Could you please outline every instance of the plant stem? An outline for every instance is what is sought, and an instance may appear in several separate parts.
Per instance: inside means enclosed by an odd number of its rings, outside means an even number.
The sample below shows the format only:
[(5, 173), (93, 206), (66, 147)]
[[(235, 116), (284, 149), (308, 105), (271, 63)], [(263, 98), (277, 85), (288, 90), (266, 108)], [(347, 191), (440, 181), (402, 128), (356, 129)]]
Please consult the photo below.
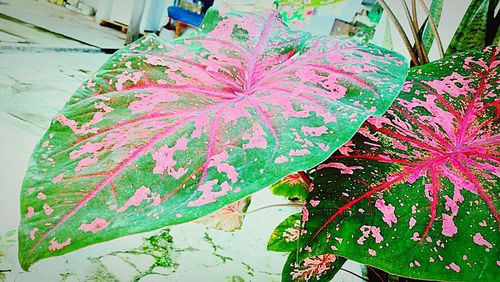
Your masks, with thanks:
[(417, 64), (420, 65), (423, 63), (423, 52), (426, 52), (422, 50), (422, 43), (418, 35), (418, 27), (410, 14), (410, 12), (406, 2), (406, 0), (401, 0), (403, 7), (411, 29), (413, 37), (415, 41), (415, 44), (417, 51), (419, 63)]
[(251, 211), (249, 211), (245, 213), (246, 215), (255, 213), (255, 212), (270, 208), (275, 207), (302, 207), (303, 205), (304, 204), (292, 203), (288, 203), (286, 204), (275, 204), (261, 207)]
[[(416, 31), (417, 31), (417, 34), (419, 34), (419, 27), (417, 11), (416, 4), (416, 0), (411, 0), (412, 10), (413, 23)], [(426, 64), (429, 63), (428, 52), (428, 51), (430, 51), (425, 49), (425, 45), (423, 41), (423, 34), (420, 34), (419, 36), (419, 40), (421, 45), (422, 55), (421, 60), (422, 58), (422, 64)]]
[(402, 38), (411, 58), (415, 65), (419, 64), (417, 57), (408, 38), (401, 25), (390, 8), (388, 7), (387, 3), (383, 0), (378, 0), (378, 2), (387, 13), (393, 22), (400, 35)]
[(412, 12), (414, 24), (415, 25), (417, 30), (418, 30), (418, 25), (419, 27), (418, 21), (416, 5), (416, 0), (411, 0), (412, 10)]
[(376, 268), (369, 266), (367, 266), (369, 270), (369, 279), (370, 281), (375, 280), (370, 277), (370, 273), (374, 274), (379, 280), (381, 282), (385, 282), (389, 280), (387, 279), (384, 279), (379, 272), (380, 271), (381, 271), (386, 278), (387, 278), (388, 274), (384, 271), (376, 269)]
[(355, 276), (363, 280), (364, 281), (369, 281), (369, 280), (349, 270), (343, 268), (339, 269), (342, 270), (353, 275), (354, 276)]
[(442, 59), (444, 56), (444, 52), (442, 42), (439, 35), (437, 28), (433, 19), (427, 6), (423, 0), (419, 0), (429, 20), (430, 26), (431, 26), (431, 30), (433, 33), (437, 43), (439, 52)]
[(298, 171), (298, 174), (305, 183), (306, 181), (306, 184), (310, 187), (312, 185), (312, 181), (307, 174), (303, 171)]

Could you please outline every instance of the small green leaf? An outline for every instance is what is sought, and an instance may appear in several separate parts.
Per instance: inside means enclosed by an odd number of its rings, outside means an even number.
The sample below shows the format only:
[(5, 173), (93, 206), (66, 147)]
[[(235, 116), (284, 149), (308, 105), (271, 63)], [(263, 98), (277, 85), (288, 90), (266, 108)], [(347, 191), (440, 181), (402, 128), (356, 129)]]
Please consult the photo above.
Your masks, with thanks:
[(270, 189), (273, 194), (279, 196), (283, 196), (289, 199), (297, 199), (301, 201), (305, 201), (307, 197), (308, 193), (309, 186), (301, 177), (298, 173), (293, 173), (281, 179), (275, 183), (270, 186)]
[(299, 237), (300, 232), (301, 220), (301, 213), (297, 213), (292, 215), (287, 218), (277, 226), (271, 235), (268, 242), (267, 250), (277, 252), (290, 252), (297, 249), (297, 245)]
[(311, 8), (324, 6), (329, 5), (340, 2), (344, 1), (342, 0), (277, 0), (275, 1), (279, 4), (283, 4), (291, 6), (299, 7), (304, 8)]
[(14, 229), (15, 230), (11, 230), (5, 233), (6, 238), (7, 237), (11, 237), (15, 235), (16, 234), (16, 230)]

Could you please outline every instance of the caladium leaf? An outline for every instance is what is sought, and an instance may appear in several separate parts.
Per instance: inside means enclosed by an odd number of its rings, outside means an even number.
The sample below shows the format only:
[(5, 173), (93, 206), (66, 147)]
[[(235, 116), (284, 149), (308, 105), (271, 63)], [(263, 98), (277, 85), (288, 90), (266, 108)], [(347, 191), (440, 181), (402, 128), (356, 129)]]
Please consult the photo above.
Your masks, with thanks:
[(115, 53), (95, 75), (78, 90), (57, 116), (34, 151), (23, 185), (21, 198), (20, 261), (24, 270), (40, 259), (65, 253), (92, 244), (199, 218), (265, 187), (295, 171), (310, 168), (325, 160), (336, 149), (349, 139), (366, 118), (372, 115), (382, 115), (397, 95), (406, 75), (407, 65), (399, 54), (369, 45), (327, 37), (314, 37), (307, 33), (290, 31), (275, 14), (220, 13), (216, 10), (209, 10), (201, 29), (166, 44), (153, 35), (145, 37)]
[(297, 252), (292, 251), (288, 257), (282, 272), (282, 282), (291, 281), (311, 281), (326, 282), (330, 281), (341, 268), (346, 261), (346, 258), (339, 257), (332, 253), (328, 253), (312, 256), (302, 260), (297, 260)]
[(208, 227), (218, 230), (222, 230), (227, 232), (231, 232), (241, 228), (243, 224), (243, 220), (245, 216), (247, 210), (251, 202), (251, 197), (247, 197), (247, 198), (237, 201), (214, 212), (201, 218), (195, 220), (194, 222), (198, 223), (202, 223)]
[(297, 213), (290, 216), (278, 225), (270, 236), (267, 247), (267, 250), (271, 251), (280, 252), (290, 252), (297, 249), (298, 245), (297, 246), (301, 228), (301, 213)]
[(313, 181), (314, 186), (303, 214), (305, 225), (300, 241), (301, 259), (334, 250), (334, 254), (379, 268), (397, 275), (419, 279), (462, 281), (469, 280), (494, 281), (500, 270), (499, 197), (500, 93), (500, 47), (493, 47), (485, 50), (465, 53), (447, 58), (412, 70), (401, 94), (383, 117), (369, 119), (356, 136), (325, 163), (319, 166)]
[(281, 179), (270, 186), (270, 189), (274, 195), (287, 197), (289, 199), (297, 199), (301, 201), (305, 201), (307, 197), (309, 188), (309, 184), (306, 183), (298, 173), (293, 173)]

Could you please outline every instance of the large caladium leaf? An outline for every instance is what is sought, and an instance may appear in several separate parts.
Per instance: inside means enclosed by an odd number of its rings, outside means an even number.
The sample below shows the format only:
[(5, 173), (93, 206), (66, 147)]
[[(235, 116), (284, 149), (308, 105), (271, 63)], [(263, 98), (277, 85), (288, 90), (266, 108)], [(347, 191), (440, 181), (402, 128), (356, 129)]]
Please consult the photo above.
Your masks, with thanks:
[(308, 202), (303, 214), (305, 225), (300, 241), (301, 259), (328, 252), (383, 269), (394, 274), (421, 279), (494, 281), (500, 272), (499, 193), (499, 157), (500, 69), (499, 46), (449, 57), (437, 62), (413, 69), (399, 97), (383, 117), (369, 119), (355, 137), (318, 168), (313, 181), (314, 189), (309, 195)]
[(65, 253), (91, 244), (199, 218), (269, 185), (294, 171), (310, 168), (323, 161), (352, 136), (365, 119), (372, 115), (381, 116), (392, 102), (402, 86), (407, 70), (406, 64), (400, 55), (370, 45), (290, 31), (275, 14), (269, 15), (237, 13), (222, 13), (212, 10), (207, 13), (201, 29), (168, 44), (153, 36), (146, 37), (115, 53), (95, 75), (78, 90), (57, 116), (35, 150), (22, 188), (21, 203), (22, 218), (19, 231), (20, 261), (24, 269), (40, 259)]

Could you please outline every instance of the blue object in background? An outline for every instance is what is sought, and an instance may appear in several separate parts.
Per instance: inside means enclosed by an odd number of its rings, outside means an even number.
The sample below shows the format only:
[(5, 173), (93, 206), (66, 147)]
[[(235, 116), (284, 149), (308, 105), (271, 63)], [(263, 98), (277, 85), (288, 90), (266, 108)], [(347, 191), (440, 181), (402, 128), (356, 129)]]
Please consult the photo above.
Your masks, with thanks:
[[(213, 5), (214, 0), (175, 0), (173, 6), (168, 7), (169, 24), (168, 22), (167, 28), (172, 27), (171, 20), (176, 21), (175, 36), (178, 37), (182, 31), (182, 29), (188, 25), (191, 26), (199, 27), (205, 15), (206, 10)], [(196, 8), (197, 10), (188, 9), (189, 6)]]

